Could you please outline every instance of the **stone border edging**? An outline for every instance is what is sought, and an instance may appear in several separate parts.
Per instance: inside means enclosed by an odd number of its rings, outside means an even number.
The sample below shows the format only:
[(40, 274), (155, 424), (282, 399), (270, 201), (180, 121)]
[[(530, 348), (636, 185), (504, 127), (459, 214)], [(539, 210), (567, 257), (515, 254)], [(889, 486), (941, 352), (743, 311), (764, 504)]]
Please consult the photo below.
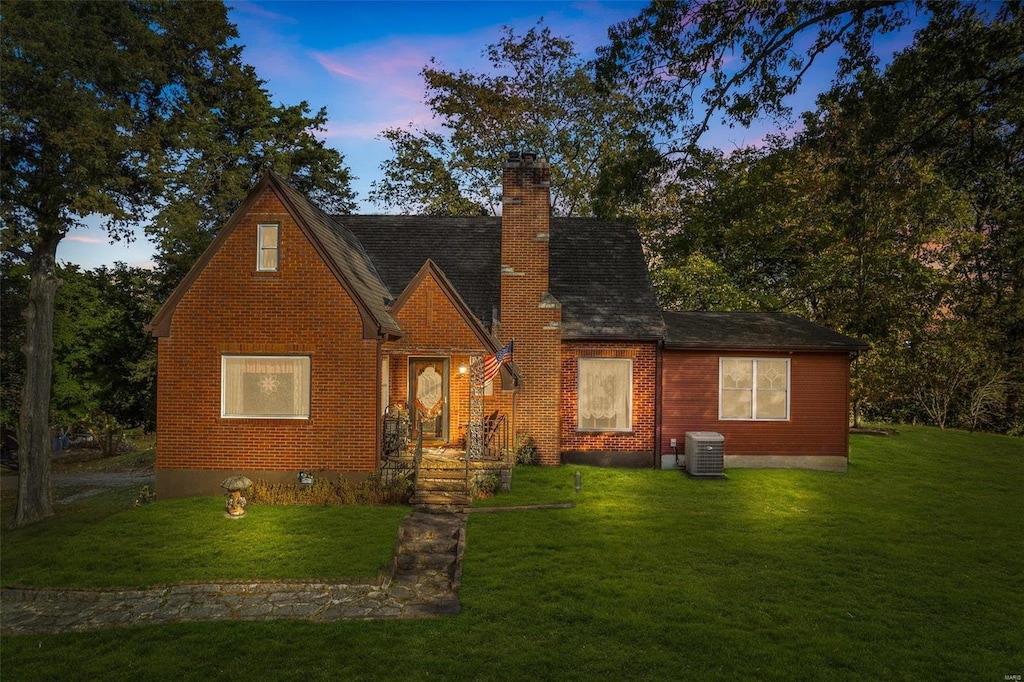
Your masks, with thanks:
[(469, 513), (492, 513), (514, 511), (524, 511), (554, 509), (570, 509), (576, 506), (576, 502), (568, 502), (566, 503), (558, 503), (531, 505), (508, 506), (496, 507), (471, 507), (466, 510)]

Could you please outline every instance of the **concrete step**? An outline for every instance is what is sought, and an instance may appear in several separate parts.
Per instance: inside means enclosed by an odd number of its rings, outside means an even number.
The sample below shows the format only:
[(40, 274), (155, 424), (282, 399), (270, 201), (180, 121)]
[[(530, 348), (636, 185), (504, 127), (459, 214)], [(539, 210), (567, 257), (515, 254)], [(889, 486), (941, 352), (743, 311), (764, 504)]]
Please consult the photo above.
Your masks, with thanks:
[(422, 588), (425, 587), (440, 591), (444, 590), (451, 589), (453, 580), (449, 570), (441, 570), (421, 569), (419, 570), (407, 571), (397, 570), (393, 579), (395, 584)]
[(414, 505), (428, 504), (456, 505), (468, 506), (470, 502), (469, 495), (464, 492), (432, 492), (428, 491), (422, 492), (418, 490), (411, 498), (411, 503)]
[(468, 492), (465, 481), (460, 480), (456, 481), (446, 480), (421, 480), (416, 487), (416, 492), (460, 492), (464, 494)]
[(419, 471), (419, 479), (454, 480), (466, 480), (465, 471), (460, 469), (435, 469), (421, 468)]
[(468, 504), (446, 504), (424, 503), (415, 504), (415, 510), (426, 514), (443, 515), (463, 514), (467, 511)]
[(404, 554), (454, 552), (457, 547), (458, 541), (457, 537), (445, 536), (419, 536), (406, 533), (403, 537), (397, 553)]
[(396, 565), (397, 569), (401, 572), (406, 572), (419, 571), (425, 569), (440, 571), (450, 569), (455, 560), (454, 554), (450, 553), (425, 553), (421, 554), (400, 554), (395, 557)]

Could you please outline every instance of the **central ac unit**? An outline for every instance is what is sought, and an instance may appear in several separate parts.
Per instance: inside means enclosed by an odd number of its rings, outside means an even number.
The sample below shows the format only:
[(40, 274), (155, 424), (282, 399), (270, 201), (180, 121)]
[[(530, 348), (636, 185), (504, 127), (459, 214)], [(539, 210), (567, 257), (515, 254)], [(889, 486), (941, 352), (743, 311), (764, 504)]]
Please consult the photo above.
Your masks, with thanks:
[(688, 474), (695, 477), (724, 478), (724, 438), (722, 434), (714, 432), (686, 432), (685, 437), (685, 469)]

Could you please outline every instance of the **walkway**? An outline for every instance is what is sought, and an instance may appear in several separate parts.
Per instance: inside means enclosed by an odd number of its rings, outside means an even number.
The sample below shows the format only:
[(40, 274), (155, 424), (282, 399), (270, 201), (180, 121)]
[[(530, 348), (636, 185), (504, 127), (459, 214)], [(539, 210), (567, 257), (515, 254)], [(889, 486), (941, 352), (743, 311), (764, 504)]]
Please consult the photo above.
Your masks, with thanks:
[[(156, 475), (150, 470), (149, 472), (94, 472), (72, 473), (51, 473), (51, 484), (52, 488), (67, 487), (83, 487), (94, 488), (96, 492), (101, 492), (105, 488), (135, 485), (140, 487), (144, 485), (153, 485)], [(0, 489), (5, 491), (18, 489), (19, 476), (7, 474), (0, 477)]]
[(391, 571), (375, 582), (331, 583), (269, 582), (265, 583), (188, 584), (142, 590), (57, 590), (7, 589), (0, 591), (0, 633), (11, 634), (78, 632), (115, 626), (225, 620), (267, 620), (282, 619), (330, 622), (349, 620), (417, 618), (458, 614), (460, 607), (457, 597), (465, 542), (466, 514), (425, 514), (414, 511), (402, 522)]

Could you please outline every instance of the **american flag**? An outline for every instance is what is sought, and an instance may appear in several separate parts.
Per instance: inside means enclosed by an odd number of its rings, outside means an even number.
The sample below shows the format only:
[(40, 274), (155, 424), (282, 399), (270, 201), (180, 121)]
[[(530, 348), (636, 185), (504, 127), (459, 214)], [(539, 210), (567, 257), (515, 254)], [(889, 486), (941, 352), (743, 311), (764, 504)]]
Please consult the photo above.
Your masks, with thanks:
[(507, 362), (512, 361), (514, 342), (510, 342), (494, 354), (486, 357), (484, 360), (484, 383), (492, 381), (499, 372), (501, 366)]

